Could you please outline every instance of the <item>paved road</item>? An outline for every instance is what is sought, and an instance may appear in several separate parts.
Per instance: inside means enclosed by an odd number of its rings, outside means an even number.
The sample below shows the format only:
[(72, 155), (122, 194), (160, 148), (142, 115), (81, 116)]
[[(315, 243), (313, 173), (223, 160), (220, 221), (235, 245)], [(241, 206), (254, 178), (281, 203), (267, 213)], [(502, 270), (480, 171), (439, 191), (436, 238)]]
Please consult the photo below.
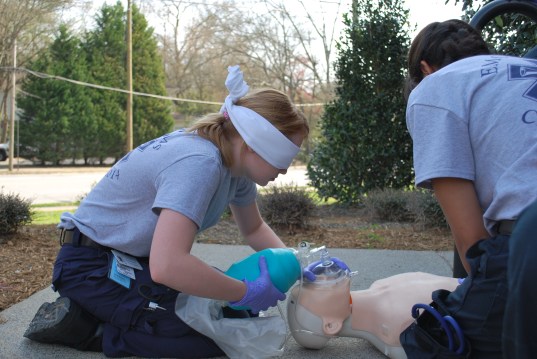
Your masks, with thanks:
[[(9, 193), (14, 193), (18, 194), (23, 198), (31, 199), (33, 204), (54, 203), (71, 203), (78, 200), (90, 191), (93, 186), (107, 173), (108, 168), (31, 168), (24, 167), (10, 172), (3, 165), (0, 169), (0, 190)], [(306, 169), (303, 165), (299, 167), (291, 167), (286, 175), (280, 175), (274, 183), (278, 185), (285, 184), (294, 184), (299, 186), (303, 186), (307, 185), (309, 181), (306, 174)]]

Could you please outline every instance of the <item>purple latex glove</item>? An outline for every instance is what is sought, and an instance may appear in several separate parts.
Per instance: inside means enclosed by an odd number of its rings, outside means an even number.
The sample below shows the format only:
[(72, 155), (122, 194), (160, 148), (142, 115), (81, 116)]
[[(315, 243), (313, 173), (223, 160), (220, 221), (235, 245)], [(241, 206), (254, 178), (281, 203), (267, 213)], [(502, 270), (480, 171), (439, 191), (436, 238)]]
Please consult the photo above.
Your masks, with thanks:
[(259, 311), (268, 309), (270, 307), (276, 305), (278, 300), (284, 300), (287, 296), (278, 290), (272, 283), (269, 274), (265, 257), (260, 255), (258, 264), (259, 262), (260, 276), (254, 281), (243, 280), (247, 287), (247, 291), (244, 297), (239, 301), (228, 303), (232, 306), (241, 306), (248, 307), (255, 314), (259, 313)]
[[(316, 280), (316, 276), (312, 271), (315, 267), (322, 263), (321, 262), (320, 260), (311, 263), (303, 269), (303, 276), (307, 279), (312, 282)], [(346, 263), (336, 257), (331, 257), (330, 260), (332, 261), (342, 269), (351, 271), (350, 270)]]

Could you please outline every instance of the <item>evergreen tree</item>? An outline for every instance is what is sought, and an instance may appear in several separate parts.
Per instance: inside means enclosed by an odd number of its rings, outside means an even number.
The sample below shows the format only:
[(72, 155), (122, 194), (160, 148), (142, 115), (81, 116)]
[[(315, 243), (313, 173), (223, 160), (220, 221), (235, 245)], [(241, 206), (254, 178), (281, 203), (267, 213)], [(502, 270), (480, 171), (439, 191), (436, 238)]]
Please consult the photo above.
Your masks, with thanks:
[[(125, 60), (126, 55), (125, 34), (126, 29), (123, 8), (120, 2), (113, 6), (104, 5), (96, 18), (96, 28), (88, 34), (84, 45), (87, 55), (91, 82), (97, 84), (108, 87), (126, 89)], [(127, 94), (109, 90), (93, 89), (91, 93), (95, 111), (95, 116), (98, 129), (96, 137), (92, 138), (94, 152), (91, 154), (102, 162), (108, 157), (119, 159), (125, 152), (126, 116), (125, 112)]]
[[(86, 47), (94, 83), (110, 87), (126, 89), (126, 57), (127, 45), (125, 40), (126, 30), (126, 15), (120, 1), (113, 6), (104, 5), (97, 19), (97, 28), (87, 36)], [(133, 54), (133, 91), (161, 95), (166, 95), (163, 63), (157, 50), (157, 42), (144, 16), (139, 11), (137, 7), (133, 5), (133, 28), (132, 32)], [(107, 157), (113, 157), (117, 159), (125, 153), (126, 125), (126, 108), (127, 94), (105, 90), (93, 90), (93, 96), (99, 127), (99, 135), (96, 139), (96, 145), (97, 157), (103, 160)], [(134, 147), (170, 131), (173, 127), (170, 103), (165, 100), (141, 96), (134, 96), (133, 109), (133, 129)]]
[[(77, 159), (83, 158), (87, 164), (92, 158), (101, 162), (111, 157), (117, 160), (125, 153), (126, 117), (126, 106), (127, 94), (106, 89), (98, 89), (56, 79), (46, 79), (38, 77), (28, 77), (23, 85), (24, 95), (20, 95), (18, 105), (23, 111), (21, 122), (21, 138), (25, 147), (35, 149), (34, 157), (42, 162), (57, 164), (68, 158)], [(84, 42), (70, 34), (67, 28), (62, 25), (54, 42), (43, 55), (29, 67), (35, 71), (113, 88), (126, 89), (126, 41), (125, 13), (120, 2), (113, 6), (104, 6), (96, 17), (97, 27), (85, 36)], [(163, 64), (157, 50), (156, 40), (143, 15), (133, 6), (133, 91), (161, 95), (166, 94)], [(147, 97), (135, 96), (133, 110), (134, 134), (135, 146), (170, 131), (173, 127), (170, 101)]]
[(411, 139), (406, 128), (404, 99), (402, 95), (407, 53), (410, 40), (407, 30), (408, 10), (403, 9), (403, 0), (380, 0), (376, 2), (365, 0), (354, 0), (351, 13), (344, 17), (346, 29), (342, 39), (337, 45), (338, 57), (336, 64), (336, 99), (327, 105), (320, 124), (321, 136), (308, 165), (308, 173), (313, 185), (323, 198), (333, 197), (345, 203), (359, 202), (363, 195), (372, 189), (389, 187), (402, 188), (411, 184), (412, 174), (412, 154)]
[[(80, 132), (89, 132), (93, 129), (92, 120), (92, 105), (85, 88), (69, 82), (30, 76), (22, 84), (22, 94), (18, 99), (17, 105), (22, 111), (20, 127), (20, 133), (21, 141), (24, 146), (36, 149), (34, 156), (43, 163), (50, 162), (57, 165), (62, 159), (77, 158), (83, 153), (83, 141), (80, 137)], [(53, 43), (42, 57), (30, 64), (30, 68), (35, 71), (77, 80), (83, 81), (87, 78), (85, 60), (80, 51), (80, 40), (71, 34), (66, 26), (61, 25)]]
[[(157, 48), (157, 43), (152, 28), (148, 28), (148, 24), (144, 16), (139, 12), (137, 7), (133, 5), (133, 32), (132, 36), (133, 46), (133, 91), (166, 96), (165, 76), (163, 62)], [(133, 138), (134, 146), (144, 143), (152, 139), (160, 136), (170, 131), (173, 127), (174, 122), (171, 113), (171, 102), (160, 99), (140, 96), (135, 96), (133, 106)]]

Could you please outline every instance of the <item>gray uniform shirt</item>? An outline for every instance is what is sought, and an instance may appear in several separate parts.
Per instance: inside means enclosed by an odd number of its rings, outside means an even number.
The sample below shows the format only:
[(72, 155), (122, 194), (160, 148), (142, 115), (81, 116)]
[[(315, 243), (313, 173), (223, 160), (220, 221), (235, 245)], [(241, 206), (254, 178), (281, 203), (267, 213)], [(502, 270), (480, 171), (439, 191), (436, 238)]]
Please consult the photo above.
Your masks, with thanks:
[(499, 220), (515, 219), (524, 208), (537, 199), (537, 60), (494, 55), (483, 55), (460, 60), (445, 67), (426, 77), (412, 92), (408, 103), (406, 116), (408, 128), (413, 140), (416, 186), (430, 188), (431, 179), (443, 177), (461, 178), (473, 181), (484, 213), (484, 223), (490, 233), (494, 234), (494, 224)]
[(59, 227), (70, 229), (76, 226), (83, 233), (99, 243), (135, 256), (148, 256), (159, 212), (164, 208), (176, 211), (191, 219), (201, 231), (216, 224), (223, 212), (230, 203), (241, 206), (254, 203), (256, 195), (256, 184), (245, 177), (232, 177), (229, 169), (223, 165), (219, 151), (214, 144), (194, 134), (181, 131), (176, 131), (142, 145), (132, 151), (112, 167), (87, 196), (74, 214), (68, 213), (62, 214)]

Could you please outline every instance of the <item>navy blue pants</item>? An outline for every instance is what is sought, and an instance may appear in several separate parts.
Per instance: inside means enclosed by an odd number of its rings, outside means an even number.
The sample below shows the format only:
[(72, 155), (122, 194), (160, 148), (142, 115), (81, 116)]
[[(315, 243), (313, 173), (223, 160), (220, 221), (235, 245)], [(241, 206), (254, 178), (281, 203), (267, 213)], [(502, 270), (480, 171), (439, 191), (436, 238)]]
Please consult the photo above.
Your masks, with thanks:
[[(447, 352), (441, 343), (428, 342), (423, 340), (423, 330), (427, 332), (428, 328), (416, 328), (411, 326), (404, 331), (401, 336), (401, 343), (410, 358), (438, 358), (465, 357), (484, 359), (502, 359), (502, 326), (507, 295), (507, 282), (506, 277), (509, 252), (509, 236), (500, 235), (493, 238), (479, 241), (468, 250), (466, 257), (471, 269), (470, 274), (452, 293), (446, 290), (433, 291), (432, 298), (442, 315), (450, 315), (459, 323), (471, 352), (456, 356)], [(434, 353), (445, 353), (440, 356)]]
[(437, 291), (433, 293), (433, 300), (438, 300), (444, 307), (458, 322), (471, 346), (471, 358), (480, 358), (487, 359), (502, 358), (502, 326), (507, 296), (507, 265), (509, 254), (509, 236), (500, 235), (496, 237), (478, 242), (467, 251), (466, 257), (471, 269), (470, 274), (458, 288), (448, 295), (445, 291)]
[[(184, 323), (175, 313), (175, 303), (178, 292), (152, 281), (147, 260), (139, 259), (144, 270), (136, 270), (136, 280), (132, 280), (130, 290), (107, 278), (113, 254), (108, 250), (89, 247), (76, 247), (66, 243), (61, 249), (55, 262), (52, 281), (55, 289), (63, 296), (69, 297), (105, 324), (103, 338), (103, 353), (109, 357), (136, 356), (146, 357), (197, 358), (220, 356), (224, 355), (223, 351), (209, 338), (197, 332)], [(150, 300), (167, 310), (147, 310)]]
[(508, 287), (509, 293), (503, 325), (504, 329), (503, 334), (504, 358), (509, 359), (513, 358), (522, 359), (537, 357), (537, 287), (536, 283), (537, 279), (537, 202), (535, 202), (522, 213), (518, 220), (510, 240), (510, 253), (508, 275)]

